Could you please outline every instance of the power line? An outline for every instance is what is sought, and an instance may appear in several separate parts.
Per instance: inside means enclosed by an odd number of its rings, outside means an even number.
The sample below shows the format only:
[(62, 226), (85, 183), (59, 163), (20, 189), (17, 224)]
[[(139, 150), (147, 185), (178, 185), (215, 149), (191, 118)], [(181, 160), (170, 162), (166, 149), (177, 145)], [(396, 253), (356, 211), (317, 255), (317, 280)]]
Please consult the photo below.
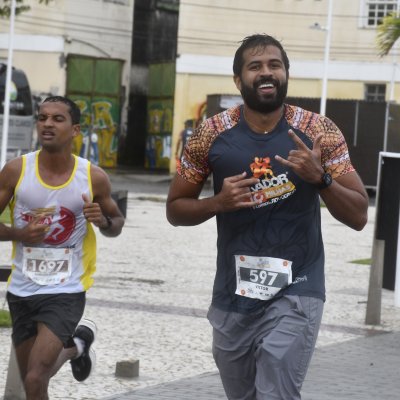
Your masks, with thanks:
[[(222, 6), (217, 5), (213, 4), (203, 4), (193, 3), (186, 1), (181, 1), (180, 5), (202, 8), (209, 10), (215, 9), (220, 10), (231, 11), (243, 13), (244, 12), (248, 13), (263, 14), (269, 14), (287, 16), (293, 16), (316, 17), (322, 17), (326, 18), (327, 14), (325, 13), (317, 13), (313, 14), (308, 12), (301, 12), (281, 11), (269, 10), (257, 9), (241, 8)], [(364, 19), (368, 19), (368, 16), (353, 15), (339, 14), (333, 14), (333, 18), (354, 18), (359, 19), (360, 17)]]
[(50, 20), (47, 18), (35, 17), (19, 16), (16, 22), (17, 26), (21, 24), (28, 24), (31, 26), (60, 29), (64, 29), (66, 28), (88, 33), (100, 34), (104, 34), (116, 36), (132, 36), (132, 26), (128, 29), (124, 29), (112, 27), (107, 27), (107, 31), (104, 31), (104, 26), (100, 25), (92, 25), (85, 23), (85, 24), (74, 22), (67, 22), (60, 20)]

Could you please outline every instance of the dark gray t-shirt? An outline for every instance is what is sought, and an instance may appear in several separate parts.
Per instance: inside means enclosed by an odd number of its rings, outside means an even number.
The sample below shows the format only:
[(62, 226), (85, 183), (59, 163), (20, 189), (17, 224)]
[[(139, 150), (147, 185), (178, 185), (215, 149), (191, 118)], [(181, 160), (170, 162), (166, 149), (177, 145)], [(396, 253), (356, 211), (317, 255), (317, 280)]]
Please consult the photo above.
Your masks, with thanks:
[(287, 159), (289, 151), (297, 147), (288, 134), (290, 127), (310, 149), (313, 145), (313, 141), (319, 133), (326, 133), (321, 145), (323, 165), (335, 178), (353, 170), (348, 154), (347, 146), (340, 131), (328, 118), (286, 104), (284, 115), (273, 131), (266, 134), (254, 133), (243, 119), (241, 107), (232, 108), (207, 120), (195, 133), (185, 150), (181, 168), (178, 172), (184, 178), (194, 183), (201, 182), (212, 171), (215, 194), (221, 190), (224, 178), (246, 172), (248, 177), (257, 177), (260, 182), (251, 188), (253, 198), (260, 202), (256, 207), (243, 209), (233, 212), (221, 213), (216, 216), (218, 233), (217, 248), (217, 269), (214, 283), (212, 304), (221, 309), (246, 313), (254, 311), (270, 300), (254, 298), (247, 292), (244, 296), (237, 292), (238, 278), (251, 282), (250, 275), (257, 282), (251, 287), (269, 291), (267, 283), (274, 280), (259, 269), (243, 268), (244, 274), (237, 271), (238, 257), (247, 258), (257, 257), (261, 260), (272, 258), (291, 261), (292, 282), (281, 289), (276, 296), (284, 294), (294, 294), (315, 297), (325, 300), (324, 269), (324, 253), (321, 229), (320, 202), (318, 190), (312, 185), (302, 180), (292, 171), (275, 160), (275, 154)]

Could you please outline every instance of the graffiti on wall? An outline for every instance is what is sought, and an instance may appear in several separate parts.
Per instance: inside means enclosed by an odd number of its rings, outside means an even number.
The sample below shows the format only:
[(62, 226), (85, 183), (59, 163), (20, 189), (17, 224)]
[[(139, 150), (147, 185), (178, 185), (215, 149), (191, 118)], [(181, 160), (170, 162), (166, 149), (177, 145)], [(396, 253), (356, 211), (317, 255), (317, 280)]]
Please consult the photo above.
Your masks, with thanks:
[(173, 112), (173, 98), (167, 99), (149, 100), (148, 117), (148, 134), (146, 142), (146, 167), (151, 169), (153, 168), (168, 169), (170, 161), (171, 155)]
[(93, 100), (80, 98), (74, 100), (81, 111), (81, 135), (75, 138), (73, 151), (76, 154), (88, 159), (95, 164), (104, 167), (116, 167), (117, 163), (118, 137), (118, 119), (119, 107), (111, 100), (105, 99)]

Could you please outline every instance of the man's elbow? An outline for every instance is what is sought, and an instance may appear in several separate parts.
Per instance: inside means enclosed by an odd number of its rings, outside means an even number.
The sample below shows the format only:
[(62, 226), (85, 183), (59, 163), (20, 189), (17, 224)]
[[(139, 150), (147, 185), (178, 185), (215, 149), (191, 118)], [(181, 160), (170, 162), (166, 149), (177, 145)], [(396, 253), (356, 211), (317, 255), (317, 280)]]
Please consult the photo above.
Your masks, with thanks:
[(166, 218), (169, 223), (173, 226), (179, 226), (178, 220), (177, 219), (175, 215), (168, 205), (167, 203), (166, 212)]
[(368, 217), (366, 213), (365, 215), (360, 218), (359, 219), (356, 224), (353, 228), (354, 229), (357, 231), (361, 231), (366, 225), (368, 221)]
[(348, 226), (353, 229), (357, 231), (361, 231), (366, 225), (368, 221), (368, 213), (366, 212), (362, 214), (358, 216), (357, 216), (350, 221), (344, 222), (346, 221), (341, 221), (343, 222)]

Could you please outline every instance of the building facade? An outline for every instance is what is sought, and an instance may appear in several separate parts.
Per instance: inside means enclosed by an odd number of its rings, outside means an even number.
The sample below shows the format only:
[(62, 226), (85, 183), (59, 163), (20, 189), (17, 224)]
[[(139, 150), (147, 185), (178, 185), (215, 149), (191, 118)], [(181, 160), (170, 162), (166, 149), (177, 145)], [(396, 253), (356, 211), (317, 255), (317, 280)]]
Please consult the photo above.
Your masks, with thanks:
[[(76, 100), (82, 110), (82, 137), (75, 144), (75, 152), (84, 156), (104, 167), (115, 167), (117, 163), (118, 147), (121, 140), (126, 136), (127, 113), (130, 83), (130, 71), (134, 0), (51, 0), (47, 6), (35, 0), (25, 0), (25, 4), (31, 6), (30, 10), (19, 15), (15, 19), (13, 47), (13, 66), (24, 71), (29, 81), (32, 93), (38, 100), (50, 95), (67, 95)], [(2, 19), (0, 25), (0, 58), (3, 62), (7, 61), (9, 42), (9, 20)]]
[[(245, 2), (234, 0), (181, 0), (180, 4), (174, 111), (173, 146), (176, 142), (184, 121), (188, 119), (201, 120), (206, 115), (207, 95), (223, 94), (235, 96), (239, 95), (232, 78), (232, 66), (234, 52), (243, 38), (254, 33), (267, 33), (280, 40), (288, 54), (291, 64), (288, 97), (321, 98), (324, 72), (328, 76), (327, 99), (349, 99), (375, 101), (393, 101), (400, 96), (399, 71), (396, 63), (398, 52), (395, 48), (389, 56), (381, 58), (376, 42), (376, 28), (385, 14), (397, 11), (399, 0), (252, 0)], [(328, 27), (328, 5), (332, 1), (328, 67), (325, 71), (325, 62)], [(175, 170), (175, 160), (171, 159), (170, 170)]]

